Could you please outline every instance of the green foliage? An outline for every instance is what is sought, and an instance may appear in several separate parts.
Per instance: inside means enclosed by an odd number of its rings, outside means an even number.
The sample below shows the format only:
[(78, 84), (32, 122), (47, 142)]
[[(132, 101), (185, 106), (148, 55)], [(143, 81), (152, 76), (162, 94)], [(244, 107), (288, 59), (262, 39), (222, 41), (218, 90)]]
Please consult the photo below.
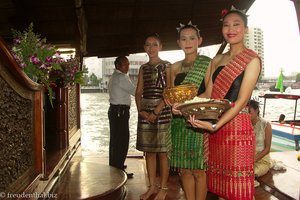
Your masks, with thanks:
[(101, 79), (97, 79), (99, 78), (93, 73), (92, 73), (89, 78), (90, 82), (90, 85), (95, 86), (99, 86), (100, 80)]
[(39, 83), (43, 85), (47, 89), (51, 105), (52, 105), (52, 94), (53, 92), (50, 86), (52, 82), (49, 78), (49, 74), (51, 70), (55, 69), (56, 71), (61, 69), (60, 63), (62, 62), (62, 58), (57, 56), (57, 49), (53, 46), (49, 44), (46, 44), (46, 39), (41, 37), (33, 32), (33, 23), (31, 23), (29, 27), (25, 30), (23, 32), (12, 29), (13, 36), (14, 38), (13, 45), (11, 49), (12, 54), (16, 60), (19, 64), (19, 65), (27, 75), (30, 78), (34, 81)]
[(35, 34), (33, 30), (33, 23), (31, 23), (29, 27), (23, 31), (11, 30), (14, 38), (13, 46), (11, 48), (11, 52), (14, 57), (20, 66), (29, 78), (38, 83), (43, 85), (47, 90), (49, 97), (50, 102), (53, 107), (52, 99), (53, 93), (52, 87), (57, 86), (65, 87), (70, 85), (77, 84), (84, 84), (84, 73), (87, 73), (87, 67), (80, 71), (80, 63), (78, 59), (74, 58), (66, 60), (60, 56), (60, 54), (57, 49), (53, 46), (46, 43), (46, 38), (41, 38), (40, 34)]
[(296, 76), (296, 82), (300, 82), (300, 74), (299, 72)]
[(83, 78), (84, 79), (84, 83), (81, 85), (85, 86), (88, 86), (89, 80), (89, 78), (87, 74), (85, 74)]
[(84, 66), (83, 65), (83, 70), (80, 70), (80, 64), (79, 60), (75, 58), (73, 58), (66, 60), (67, 61), (61, 63), (61, 69), (51, 71), (50, 75), (50, 79), (52, 79), (55, 84), (61, 87), (65, 87), (70, 86), (76, 84), (83, 84), (84, 82), (84, 74), (87, 73), (88, 73), (88, 69)]

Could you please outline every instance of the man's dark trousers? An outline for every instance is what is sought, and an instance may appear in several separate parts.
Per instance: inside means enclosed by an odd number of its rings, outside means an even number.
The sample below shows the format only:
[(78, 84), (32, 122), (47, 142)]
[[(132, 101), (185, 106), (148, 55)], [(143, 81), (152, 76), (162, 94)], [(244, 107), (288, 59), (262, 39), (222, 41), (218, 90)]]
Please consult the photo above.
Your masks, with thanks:
[(108, 113), (109, 120), (110, 126), (110, 134), (109, 155), (109, 165), (118, 168), (122, 170), (124, 169), (124, 163), (128, 152), (129, 140), (129, 125), (130, 107), (126, 105), (112, 105), (111, 103)]

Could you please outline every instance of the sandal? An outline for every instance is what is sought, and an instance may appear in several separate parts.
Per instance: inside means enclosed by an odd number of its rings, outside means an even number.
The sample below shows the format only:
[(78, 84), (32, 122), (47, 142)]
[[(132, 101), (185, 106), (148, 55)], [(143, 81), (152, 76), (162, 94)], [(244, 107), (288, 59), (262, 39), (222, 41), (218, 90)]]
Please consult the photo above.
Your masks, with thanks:
[(140, 200), (146, 200), (154, 194), (157, 193), (157, 186), (155, 185), (151, 185), (147, 187), (149, 188), (148, 189), (147, 192), (143, 194), (140, 196)]
[(168, 189), (168, 187), (159, 187), (159, 191), (154, 200), (164, 200), (166, 197)]

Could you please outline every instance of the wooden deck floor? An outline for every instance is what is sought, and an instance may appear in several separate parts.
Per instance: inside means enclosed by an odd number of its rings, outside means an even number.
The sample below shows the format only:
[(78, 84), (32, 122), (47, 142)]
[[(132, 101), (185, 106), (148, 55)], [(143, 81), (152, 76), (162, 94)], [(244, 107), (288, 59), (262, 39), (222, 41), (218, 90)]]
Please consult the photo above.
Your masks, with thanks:
[[(84, 199), (95, 199), (87, 197), (89, 193), (92, 196), (98, 193), (103, 193), (103, 189), (109, 185), (115, 185), (115, 178), (111, 178), (110, 183), (103, 181), (103, 176), (107, 176), (108, 161), (108, 157), (101, 157), (91, 156), (81, 157), (80, 148), (70, 162), (71, 167), (67, 167), (62, 175), (53, 192), (55, 194), (61, 199), (65, 200)], [(147, 190), (147, 175), (146, 171), (145, 160), (141, 158), (127, 158), (126, 162), (128, 172), (133, 172), (135, 176), (131, 179), (127, 179), (125, 185), (127, 192), (124, 200), (138, 200), (140, 195)], [(167, 195), (166, 200), (185, 200), (184, 192), (181, 187), (178, 175), (170, 175), (168, 182), (168, 186), (169, 190)], [(281, 199), (270, 193), (265, 191), (263, 187), (259, 187), (255, 189), (255, 200), (276, 200)], [(78, 166), (82, 166), (82, 163), (95, 163), (94, 167), (89, 167), (88, 170), (78, 170)], [(215, 195), (208, 192), (207, 200), (216, 200), (219, 198)], [(77, 167), (77, 171), (73, 169)], [(81, 165), (77, 164), (81, 162)], [(150, 200), (154, 198), (152, 196)]]
[(261, 183), (261, 188), (268, 191), (272, 194), (282, 199), (295, 200), (293, 199), (300, 200), (300, 161), (297, 160), (297, 157), (300, 156), (300, 152), (296, 151), (286, 151), (284, 152), (272, 152), (271, 157), (274, 161), (279, 162), (279, 166), (283, 166), (286, 170), (276, 170), (272, 169), (265, 175), (259, 178), (259, 182)]

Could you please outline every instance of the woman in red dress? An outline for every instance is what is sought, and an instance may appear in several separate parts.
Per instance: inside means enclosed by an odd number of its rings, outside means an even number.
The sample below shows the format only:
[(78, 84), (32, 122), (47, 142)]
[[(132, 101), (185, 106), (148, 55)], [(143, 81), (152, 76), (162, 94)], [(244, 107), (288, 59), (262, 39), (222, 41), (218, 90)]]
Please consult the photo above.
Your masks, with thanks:
[(212, 61), (206, 77), (206, 93), (201, 97), (208, 97), (214, 99), (229, 99), (232, 103), (232, 107), (226, 112), (221, 117), (217, 123), (213, 123), (196, 119), (194, 116), (190, 116), (189, 122), (195, 127), (205, 129), (211, 133), (208, 141), (208, 168), (207, 172), (208, 182), (208, 190), (226, 199), (247, 200), (254, 198), (254, 173), (253, 169), (255, 150), (255, 138), (250, 116), (246, 107), (259, 76), (261, 68), (261, 64), (260, 59), (255, 52), (245, 47), (244, 42), (244, 37), (247, 30), (247, 16), (242, 11), (236, 10), (231, 10), (222, 19), (223, 24), (222, 29), (223, 37), (230, 46), (229, 52), (217, 55)]

